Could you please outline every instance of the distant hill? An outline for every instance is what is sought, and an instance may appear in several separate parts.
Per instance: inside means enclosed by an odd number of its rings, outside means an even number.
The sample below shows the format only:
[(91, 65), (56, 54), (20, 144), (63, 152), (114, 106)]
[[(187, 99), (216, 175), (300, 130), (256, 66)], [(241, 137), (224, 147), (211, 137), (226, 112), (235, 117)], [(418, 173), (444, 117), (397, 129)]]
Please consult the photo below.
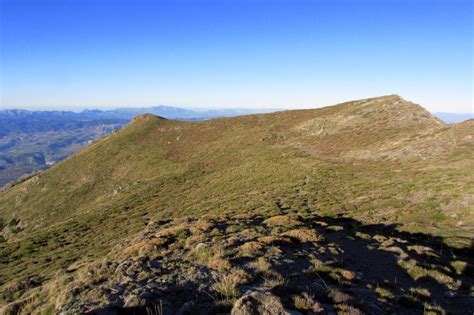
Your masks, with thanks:
[(121, 128), (135, 116), (148, 113), (171, 119), (190, 120), (201, 120), (218, 117), (234, 116), (258, 112), (264, 112), (269, 110), (232, 109), (216, 110), (191, 110), (168, 106), (156, 106), (145, 108), (123, 108), (111, 110), (85, 110), (81, 112), (61, 111), (33, 111), (13, 109), (9, 110), (0, 110), (0, 187), (45, 169), (62, 160), (94, 140)]
[(5, 313), (112, 314), (174, 314), (179, 311), (195, 314), (237, 313), (238, 309), (262, 299), (283, 315), (297, 309), (299, 313), (382, 314), (464, 313), (474, 308), (472, 239), (474, 235), (474, 120), (448, 125), (432, 115), (423, 108), (396, 95), (352, 101), (318, 109), (299, 110), (196, 121), (173, 120), (148, 114), (136, 117), (122, 129), (94, 141), (81, 150), (42, 172), (11, 187), (0, 194), (0, 306)]
[(474, 119), (474, 113), (456, 113), (440, 112), (436, 112), (433, 114), (442, 120), (447, 123), (458, 123), (466, 120), (473, 119)]

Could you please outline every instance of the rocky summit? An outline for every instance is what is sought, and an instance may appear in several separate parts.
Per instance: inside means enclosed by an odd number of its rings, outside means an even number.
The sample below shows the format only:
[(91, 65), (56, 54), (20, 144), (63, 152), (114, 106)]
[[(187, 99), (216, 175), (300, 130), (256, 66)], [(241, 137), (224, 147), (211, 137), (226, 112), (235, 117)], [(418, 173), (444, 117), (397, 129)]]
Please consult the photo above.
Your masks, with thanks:
[(0, 311), (7, 314), (312, 314), (465, 314), (474, 308), (474, 120), (447, 126), (419, 106), (394, 94), (308, 110), (298, 110), (191, 122), (170, 120), (152, 115), (140, 115), (122, 129), (95, 141), (74, 155), (0, 193)]

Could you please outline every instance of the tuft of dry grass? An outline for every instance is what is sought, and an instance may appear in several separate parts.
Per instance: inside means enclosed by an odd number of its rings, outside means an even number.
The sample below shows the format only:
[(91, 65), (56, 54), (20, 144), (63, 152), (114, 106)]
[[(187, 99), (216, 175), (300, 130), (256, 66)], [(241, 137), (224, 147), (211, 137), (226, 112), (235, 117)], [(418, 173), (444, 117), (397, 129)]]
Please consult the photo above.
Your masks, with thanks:
[(337, 304), (337, 308), (338, 310), (337, 314), (340, 315), (363, 315), (364, 313), (358, 309), (351, 305), (343, 303), (339, 304)]
[(385, 299), (389, 298), (393, 298), (394, 296), (391, 291), (385, 288), (381, 287), (378, 284), (377, 287), (374, 289), (377, 294), (382, 298)]
[(279, 216), (274, 216), (267, 219), (264, 222), (267, 226), (272, 227), (276, 226), (291, 227), (302, 225), (302, 222), (298, 220), (293, 219), (287, 215), (277, 215)]
[(183, 233), (189, 232), (187, 226), (183, 225), (176, 225), (178, 226), (173, 226), (165, 228), (159, 231), (157, 234), (158, 237), (175, 237), (180, 234)]
[(247, 220), (252, 219), (255, 215), (251, 213), (238, 213), (233, 216), (234, 219), (239, 220)]
[(305, 228), (300, 228), (302, 229), (294, 229), (286, 232), (281, 235), (286, 236), (288, 236), (297, 239), (302, 242), (315, 242), (324, 240), (323, 236), (317, 233), (314, 230)]
[(323, 311), (324, 310), (321, 304), (315, 300), (314, 296), (308, 294), (308, 293), (304, 292), (303, 294), (294, 296), (292, 298), (294, 304), (296, 309), (302, 311), (306, 312), (319, 313)]
[(456, 260), (451, 262), (451, 266), (453, 267), (457, 274), (461, 275), (464, 271), (466, 268), (468, 264), (467, 262), (458, 260)]
[(263, 247), (263, 246), (261, 243), (253, 241), (252, 241), (242, 244), (239, 248), (239, 252), (241, 256), (252, 257), (256, 255)]
[(446, 285), (449, 289), (453, 290), (457, 290), (460, 285), (459, 281), (455, 281), (452, 277), (436, 269), (427, 269), (417, 265), (416, 260), (412, 259), (405, 260), (399, 259), (397, 263), (401, 267), (406, 270), (409, 275), (415, 280), (425, 277), (429, 277), (433, 279), (439, 283)]
[(238, 279), (231, 274), (222, 274), (215, 277), (213, 281), (212, 288), (226, 301), (231, 302), (235, 300), (239, 294), (238, 287)]
[(271, 269), (271, 264), (263, 257), (259, 257), (258, 259), (250, 263), (249, 262), (249, 266), (259, 272), (264, 273), (269, 273)]
[(240, 232), (240, 236), (246, 238), (250, 238), (255, 237), (259, 235), (257, 231), (255, 229), (251, 228), (246, 228)]
[(356, 279), (356, 275), (353, 271), (342, 269), (339, 271), (343, 279), (344, 278), (346, 280), (351, 281), (355, 279)]
[(230, 275), (234, 278), (234, 281), (238, 284), (245, 284), (249, 283), (252, 279), (252, 275), (245, 270), (240, 268), (233, 268), (231, 271)]
[(257, 238), (258, 242), (266, 244), (279, 243), (291, 243), (291, 239), (288, 237), (278, 236), (274, 235), (270, 235), (268, 236), (264, 236)]
[(207, 266), (211, 269), (213, 269), (221, 272), (223, 271), (230, 270), (232, 267), (231, 263), (226, 259), (220, 258), (212, 258), (207, 262)]
[(190, 237), (186, 239), (185, 244), (188, 247), (192, 246), (196, 244), (201, 243), (207, 240), (207, 238), (205, 235), (199, 234), (201, 235), (195, 235)]
[(411, 289), (410, 287), (410, 292), (416, 296), (430, 297), (431, 295), (430, 291), (428, 289), (424, 288), (418, 288), (412, 287)]
[(286, 281), (283, 276), (278, 273), (274, 272), (272, 272), (263, 277), (263, 287), (266, 287), (271, 289), (275, 288), (279, 286), (284, 286), (286, 283)]
[(189, 226), (189, 229), (193, 234), (203, 232), (209, 231), (214, 225), (209, 221), (205, 219), (199, 219), (194, 223)]

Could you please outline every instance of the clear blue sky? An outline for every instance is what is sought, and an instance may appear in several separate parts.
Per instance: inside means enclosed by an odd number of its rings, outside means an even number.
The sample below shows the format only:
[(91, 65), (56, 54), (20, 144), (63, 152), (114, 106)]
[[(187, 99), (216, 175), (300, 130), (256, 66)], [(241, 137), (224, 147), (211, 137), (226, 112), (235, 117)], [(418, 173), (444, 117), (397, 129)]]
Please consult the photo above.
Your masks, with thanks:
[(190, 107), (278, 107), (293, 108), (322, 106), (348, 100), (395, 93), (420, 104), (432, 111), (469, 112), (473, 111), (473, 0), (386, 0), (268, 1), (262, 0), (176, 1), (46, 0), (1, 0), (1, 91), (0, 108), (52, 108), (142, 106), (162, 104)]

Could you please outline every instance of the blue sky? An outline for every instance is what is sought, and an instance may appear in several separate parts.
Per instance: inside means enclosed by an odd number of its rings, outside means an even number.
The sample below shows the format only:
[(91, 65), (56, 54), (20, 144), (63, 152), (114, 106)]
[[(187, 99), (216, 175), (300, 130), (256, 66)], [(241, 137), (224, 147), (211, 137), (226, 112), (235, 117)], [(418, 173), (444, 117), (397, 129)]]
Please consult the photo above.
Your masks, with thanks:
[(195, 0), (154, 1), (68, 0), (0, 0), (1, 39), (0, 108), (66, 108), (140, 106), (163, 104), (190, 107), (262, 107), (299, 108), (318, 107), (348, 100), (396, 93), (433, 111), (473, 112), (473, 5), (471, 0), (359, 0), (304, 1), (300, 0), (223, 0), (217, 1)]

